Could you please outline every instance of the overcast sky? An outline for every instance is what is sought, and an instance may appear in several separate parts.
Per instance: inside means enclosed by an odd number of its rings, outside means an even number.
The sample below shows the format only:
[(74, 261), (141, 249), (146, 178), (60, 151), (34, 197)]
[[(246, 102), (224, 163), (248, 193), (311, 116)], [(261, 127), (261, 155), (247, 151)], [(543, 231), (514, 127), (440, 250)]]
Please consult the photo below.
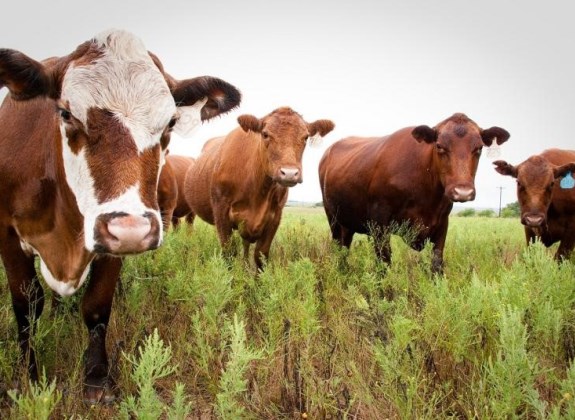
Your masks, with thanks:
[[(170, 153), (197, 156), (205, 139), (228, 132), (235, 127), (237, 115), (248, 113), (261, 117), (280, 106), (290, 106), (310, 121), (322, 118), (332, 119), (337, 125), (318, 148), (305, 150), (304, 158), (304, 182), (290, 191), (290, 200), (321, 201), (316, 165), (325, 149), (334, 142), (349, 135), (372, 136), (386, 135), (402, 127), (423, 124), (432, 126), (456, 112), (464, 112), (484, 129), (495, 125), (508, 129), (511, 139), (501, 147), (501, 157), (515, 164), (549, 147), (574, 149), (571, 127), (575, 111), (575, 33), (570, 4), (566, 1), (548, 0), (544, 2), (495, 0), (469, 1), (454, 0), (350, 1), (287, 1), (280, 2), (245, 0), (227, 3), (223, 1), (56, 1), (47, 2), (8, 2), (1, 7), (0, 47), (18, 49), (36, 59), (68, 54), (80, 43), (108, 28), (126, 29), (141, 37), (148, 48), (160, 57), (167, 71), (179, 78), (207, 75), (217, 76), (237, 86), (243, 92), (243, 101), (239, 109), (201, 127), (192, 139), (173, 138)], [(503, 205), (516, 200), (514, 181), (497, 174), (492, 168), (491, 160), (484, 154), (476, 177), (477, 197), (470, 207), (497, 207), (499, 203), (499, 186), (503, 186)]]

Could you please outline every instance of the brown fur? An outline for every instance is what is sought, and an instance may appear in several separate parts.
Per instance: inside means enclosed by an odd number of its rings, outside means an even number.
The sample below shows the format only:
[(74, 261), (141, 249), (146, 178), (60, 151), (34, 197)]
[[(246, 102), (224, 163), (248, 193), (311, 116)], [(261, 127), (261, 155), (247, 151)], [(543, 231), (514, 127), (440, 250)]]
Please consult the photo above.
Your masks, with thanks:
[[(122, 264), (121, 258), (97, 252), (91, 253), (85, 249), (83, 217), (65, 178), (58, 108), (67, 106), (59, 102), (62, 81), (69, 65), (88, 65), (101, 53), (96, 44), (90, 41), (79, 46), (70, 56), (38, 62), (17, 51), (0, 49), (0, 88), (6, 86), (10, 91), (0, 108), (0, 191), (3, 199), (0, 205), (0, 254), (6, 271), (18, 328), (18, 338), (24, 359), (29, 361), (27, 368), (33, 380), (38, 377), (35, 355), (29, 344), (31, 324), (42, 312), (44, 294), (35, 270), (30, 247), (21, 247), (21, 240), (32, 246), (55, 277), (64, 281), (78, 278), (91, 263), (91, 273), (82, 299), (82, 314), (90, 336), (85, 355), (84, 399), (90, 403), (112, 400), (113, 395), (105, 344), (105, 338), (115, 287)], [(130, 134), (102, 109), (89, 110), (88, 126), (85, 130), (71, 117), (66, 129), (73, 152), (87, 151), (87, 159), (95, 184), (98, 199), (103, 201), (122, 193), (127, 186), (135, 180), (139, 181), (142, 200), (149, 208), (157, 208), (157, 188), (160, 153), (160, 145), (145, 151), (139, 156), (131, 143)], [(237, 106), (241, 96), (234, 87), (219, 79), (207, 77), (178, 81), (164, 73), (171, 90), (179, 102), (192, 103), (203, 97), (208, 97), (209, 109), (201, 112), (204, 120)], [(167, 147), (170, 131), (167, 127), (162, 136), (162, 148)], [(28, 313), (33, 305), (36, 312)]]
[[(307, 138), (317, 132), (328, 133), (334, 126), (331, 121), (321, 120), (308, 124), (299, 115), (289, 108), (279, 108), (261, 119), (248, 115), (237, 118), (240, 126), (224, 137), (212, 139), (207, 143), (197, 161), (187, 172), (184, 186), (186, 199), (194, 213), (209, 223), (215, 224), (222, 246), (228, 251), (232, 231), (237, 229), (244, 242), (244, 255), (248, 256), (249, 244), (256, 243), (254, 257), (258, 270), (263, 266), (262, 256), (267, 259), (271, 244), (277, 230), (288, 193), (288, 185), (301, 181), (301, 161)], [(283, 177), (282, 172), (293, 171), (294, 176), (288, 180)]]
[[(454, 200), (462, 201), (474, 198), (474, 178), (482, 146), (492, 142), (496, 133), (499, 144), (505, 142), (510, 134), (497, 126), (485, 131), (463, 114), (456, 114), (432, 128), (425, 126), (404, 128), (388, 136), (377, 138), (352, 137), (339, 141), (327, 149), (319, 164), (319, 175), (325, 209), (333, 236), (342, 246), (350, 247), (354, 233), (373, 234), (376, 254), (383, 262), (390, 263), (389, 227), (393, 224), (407, 223), (419, 231), (411, 247), (420, 250), (426, 240), (432, 241), (434, 250), (432, 268), (434, 272), (441, 272), (443, 265), (443, 250), (448, 227), (448, 219)], [(466, 196), (462, 198), (458, 191), (466, 191)]]
[(165, 230), (169, 227), (170, 221), (175, 227), (179, 225), (180, 218), (185, 217), (186, 222), (191, 225), (193, 223), (195, 216), (185, 199), (184, 190), (184, 181), (186, 173), (190, 166), (194, 164), (195, 159), (191, 157), (174, 155), (168, 155), (164, 166), (161, 171), (158, 189), (158, 198)]
[(575, 151), (555, 149), (549, 149), (538, 155), (532, 156), (518, 165), (514, 166), (504, 161), (494, 161), (496, 171), (504, 175), (512, 176), (517, 179), (517, 195), (521, 210), (521, 221), (525, 226), (526, 239), (528, 244), (539, 238), (544, 245), (548, 247), (555, 243), (561, 242), (554, 257), (558, 260), (569, 257), (575, 245), (575, 188), (569, 189), (560, 188), (560, 180), (569, 172), (575, 175)]

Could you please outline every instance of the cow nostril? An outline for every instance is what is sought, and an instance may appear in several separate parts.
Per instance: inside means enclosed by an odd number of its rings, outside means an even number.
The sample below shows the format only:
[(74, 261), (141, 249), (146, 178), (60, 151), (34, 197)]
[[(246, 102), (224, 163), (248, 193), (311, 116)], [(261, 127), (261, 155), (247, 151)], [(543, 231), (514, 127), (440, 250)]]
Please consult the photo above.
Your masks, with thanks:
[(294, 168), (280, 168), (280, 173), (283, 178), (293, 179), (297, 177), (299, 174), (299, 170)]

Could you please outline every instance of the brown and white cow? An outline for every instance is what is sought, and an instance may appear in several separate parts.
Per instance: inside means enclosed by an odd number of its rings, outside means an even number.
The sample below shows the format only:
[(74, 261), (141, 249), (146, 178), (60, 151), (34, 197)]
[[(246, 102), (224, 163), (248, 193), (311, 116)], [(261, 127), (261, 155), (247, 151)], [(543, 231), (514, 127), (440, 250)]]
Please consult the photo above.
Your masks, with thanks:
[(416, 230), (416, 238), (410, 245), (417, 250), (421, 250), (428, 239), (433, 245), (432, 272), (441, 272), (443, 267), (443, 252), (448, 226), (448, 218), (454, 202), (465, 202), (475, 199), (474, 179), (483, 146), (491, 146), (495, 139), (499, 145), (509, 139), (509, 133), (502, 128), (494, 127), (484, 130), (465, 115), (457, 113), (432, 128), (426, 125), (404, 128), (388, 136), (376, 138), (351, 137), (338, 141), (326, 150), (319, 164), (319, 176), (324, 205), (333, 237), (340, 245), (350, 248), (354, 233), (373, 234), (376, 254), (382, 262), (391, 263), (390, 234), (393, 227), (407, 224)]
[(501, 174), (511, 176), (517, 180), (517, 196), (521, 211), (521, 222), (525, 227), (526, 240), (528, 244), (539, 238), (546, 248), (559, 241), (561, 242), (554, 257), (559, 260), (569, 257), (575, 245), (575, 188), (562, 188), (559, 181), (568, 174), (575, 174), (575, 151), (570, 150), (550, 149), (533, 156), (518, 165), (514, 166), (502, 160), (493, 162), (495, 166), (495, 170)]
[(290, 108), (282, 107), (259, 119), (251, 115), (243, 115), (237, 118), (240, 126), (224, 137), (212, 139), (206, 145), (195, 163), (187, 173), (184, 187), (186, 199), (195, 214), (210, 224), (215, 224), (221, 244), (225, 251), (229, 251), (230, 241), (233, 230), (238, 230), (244, 244), (244, 257), (248, 256), (250, 244), (256, 243), (254, 257), (257, 268), (261, 269), (263, 265), (262, 257), (268, 258), (271, 244), (280, 222), (283, 208), (288, 197), (288, 188), (302, 182), (302, 156), (309, 137), (319, 135), (324, 136), (333, 129), (334, 125), (330, 120), (319, 120), (312, 123), (305, 122), (301, 116)]
[(19, 343), (31, 377), (37, 378), (36, 358), (29, 344), (31, 321), (39, 317), (43, 307), (43, 291), (34, 267), (34, 256), (39, 256), (41, 271), (46, 282), (59, 295), (68, 296), (76, 292), (89, 277), (83, 298), (81, 311), (89, 333), (89, 341), (85, 357), (85, 381), (84, 398), (89, 402), (113, 400), (105, 342), (114, 291), (122, 263), (120, 256), (138, 253), (158, 247), (162, 241), (161, 221), (156, 195), (160, 166), (173, 129), (185, 133), (194, 124), (193, 111), (206, 120), (234, 108), (240, 101), (240, 91), (224, 81), (209, 76), (178, 81), (165, 73), (157, 57), (150, 54), (138, 38), (124, 31), (107, 31), (80, 45), (70, 55), (39, 62), (15, 50), (0, 49), (0, 88), (6, 86), (10, 91), (0, 108), (0, 212), (0, 254), (6, 271), (18, 328)]

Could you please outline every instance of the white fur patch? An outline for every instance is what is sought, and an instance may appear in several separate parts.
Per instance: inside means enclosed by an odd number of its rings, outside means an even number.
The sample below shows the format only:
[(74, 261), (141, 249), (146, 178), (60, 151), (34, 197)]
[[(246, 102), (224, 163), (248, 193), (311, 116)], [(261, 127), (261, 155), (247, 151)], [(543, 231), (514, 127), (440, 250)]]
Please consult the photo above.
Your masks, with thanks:
[(190, 138), (193, 133), (201, 126), (201, 110), (209, 98), (205, 97), (190, 106), (184, 106), (178, 107), (178, 111), (179, 117), (176, 124), (173, 129), (175, 133), (184, 138)]
[(41, 272), (46, 282), (51, 289), (55, 292), (64, 297), (70, 296), (76, 292), (84, 283), (88, 275), (90, 267), (88, 263), (84, 271), (79, 279), (56, 279), (52, 274), (42, 259), (41, 259), (40, 269), (41, 267)]
[(65, 103), (69, 103), (70, 112), (87, 128), (87, 115), (90, 108), (97, 108), (111, 112), (128, 128), (134, 139), (137, 148), (141, 152), (159, 143), (161, 134), (177, 110), (173, 97), (162, 74), (152, 60), (142, 42), (132, 34), (120, 30), (101, 34), (95, 38), (103, 52), (101, 56), (89, 64), (80, 66), (70, 65), (63, 79), (61, 99)]

